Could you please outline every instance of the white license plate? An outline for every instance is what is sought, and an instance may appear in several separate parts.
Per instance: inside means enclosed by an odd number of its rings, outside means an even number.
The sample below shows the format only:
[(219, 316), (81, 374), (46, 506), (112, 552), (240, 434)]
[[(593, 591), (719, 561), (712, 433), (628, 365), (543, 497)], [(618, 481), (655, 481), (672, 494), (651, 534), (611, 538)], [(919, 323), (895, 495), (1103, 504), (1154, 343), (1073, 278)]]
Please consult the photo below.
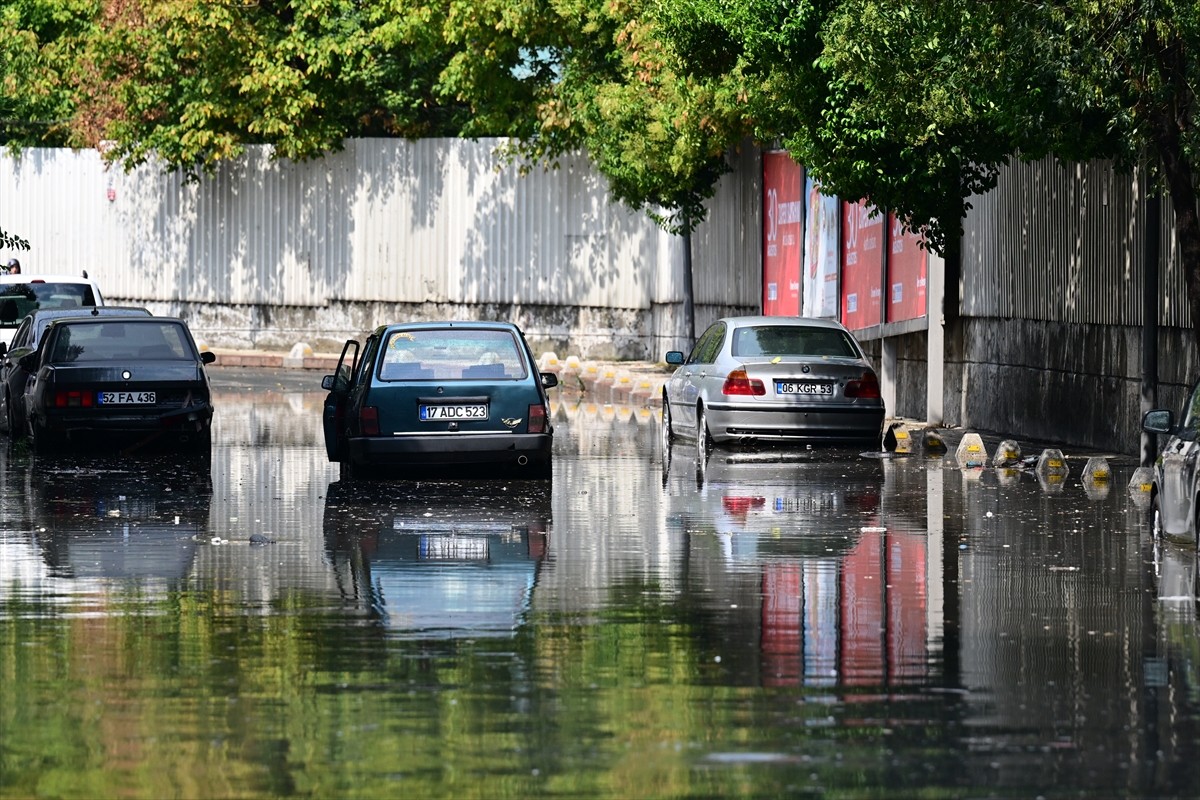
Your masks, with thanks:
[(776, 394), (831, 395), (835, 392), (833, 382), (824, 381), (776, 381)]
[(144, 391), (140, 392), (110, 391), (101, 391), (97, 393), (98, 405), (131, 405), (152, 404), (156, 403), (156, 393)]
[(425, 421), (458, 420), (486, 420), (488, 416), (488, 404), (470, 404), (460, 405), (438, 404), (436, 405), (421, 405), (419, 410), (420, 420)]

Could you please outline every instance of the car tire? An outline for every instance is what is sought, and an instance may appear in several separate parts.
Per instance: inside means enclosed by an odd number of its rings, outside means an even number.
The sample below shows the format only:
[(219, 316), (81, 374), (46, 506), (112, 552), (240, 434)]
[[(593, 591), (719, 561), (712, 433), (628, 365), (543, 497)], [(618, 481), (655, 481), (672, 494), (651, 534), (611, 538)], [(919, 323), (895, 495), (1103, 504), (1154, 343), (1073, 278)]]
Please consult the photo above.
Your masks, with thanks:
[(31, 418), (28, 425), (32, 451), (39, 455), (53, 455), (62, 449), (64, 439), (61, 435), (53, 434), (38, 424), (37, 420)]
[(661, 433), (662, 443), (665, 448), (669, 448), (674, 441), (676, 437), (673, 427), (669, 402), (665, 390), (662, 396), (662, 412)]
[(697, 407), (696, 416), (696, 440), (697, 454), (698, 458), (706, 460), (711, 454), (714, 447), (714, 441), (708, 428), (704, 407), (701, 405)]
[(23, 420), (18, 422), (11, 398), (10, 397), (6, 407), (6, 416), (7, 430), (10, 441), (14, 443), (24, 440), (26, 438), (27, 430)]
[(211, 428), (206, 427), (205, 429), (187, 442), (187, 453), (192, 456), (202, 460), (211, 458), (211, 449), (212, 445)]
[(1163, 536), (1159, 496), (1157, 493), (1152, 496), (1149, 512), (1149, 520), (1152, 534), (1156, 542), (1161, 540)]

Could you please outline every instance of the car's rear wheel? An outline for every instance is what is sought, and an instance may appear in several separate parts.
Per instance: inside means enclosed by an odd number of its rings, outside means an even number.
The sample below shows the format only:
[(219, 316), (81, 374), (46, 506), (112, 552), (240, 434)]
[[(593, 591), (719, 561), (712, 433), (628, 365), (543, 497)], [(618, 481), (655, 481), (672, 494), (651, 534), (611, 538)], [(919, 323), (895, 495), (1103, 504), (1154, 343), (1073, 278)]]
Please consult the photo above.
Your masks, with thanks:
[(62, 449), (65, 439), (61, 434), (52, 433), (36, 420), (31, 419), (28, 426), (32, 449), (34, 453), (41, 455), (52, 455)]

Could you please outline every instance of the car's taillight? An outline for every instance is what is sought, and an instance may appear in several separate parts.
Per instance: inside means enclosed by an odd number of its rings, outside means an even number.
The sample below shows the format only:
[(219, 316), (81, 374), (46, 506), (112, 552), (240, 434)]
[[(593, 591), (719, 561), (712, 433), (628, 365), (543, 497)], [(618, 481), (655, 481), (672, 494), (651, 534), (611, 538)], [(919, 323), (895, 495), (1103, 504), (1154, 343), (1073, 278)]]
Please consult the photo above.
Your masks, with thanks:
[(864, 373), (860, 379), (848, 381), (845, 387), (844, 395), (848, 398), (878, 399), (882, 396), (878, 379), (874, 373), (869, 371)]
[(546, 406), (541, 404), (529, 405), (528, 414), (528, 433), (534, 434), (539, 433), (545, 433), (548, 428), (548, 418)]
[(71, 391), (57, 391), (55, 394), (55, 399), (54, 403), (56, 408), (77, 408), (81, 407), (88, 408), (93, 407), (94, 403), (94, 396), (93, 392), (73, 390)]
[(359, 415), (359, 426), (361, 435), (374, 436), (379, 435), (380, 431), (378, 411), (377, 407), (365, 406), (361, 408)]
[(729, 373), (723, 385), (722, 392), (726, 395), (736, 395), (759, 396), (765, 395), (765, 386), (761, 380), (749, 378), (745, 370), (738, 369)]

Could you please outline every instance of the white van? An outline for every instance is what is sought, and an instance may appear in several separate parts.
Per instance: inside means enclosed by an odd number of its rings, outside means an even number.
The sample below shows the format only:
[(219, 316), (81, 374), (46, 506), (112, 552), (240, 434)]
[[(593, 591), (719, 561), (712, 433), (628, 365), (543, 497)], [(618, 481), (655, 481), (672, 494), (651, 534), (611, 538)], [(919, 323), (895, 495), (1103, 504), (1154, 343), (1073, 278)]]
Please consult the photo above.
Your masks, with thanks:
[(32, 310), (50, 308), (88, 308), (105, 304), (98, 285), (84, 273), (80, 277), (57, 274), (0, 274), (0, 341), (7, 347), (22, 319)]

